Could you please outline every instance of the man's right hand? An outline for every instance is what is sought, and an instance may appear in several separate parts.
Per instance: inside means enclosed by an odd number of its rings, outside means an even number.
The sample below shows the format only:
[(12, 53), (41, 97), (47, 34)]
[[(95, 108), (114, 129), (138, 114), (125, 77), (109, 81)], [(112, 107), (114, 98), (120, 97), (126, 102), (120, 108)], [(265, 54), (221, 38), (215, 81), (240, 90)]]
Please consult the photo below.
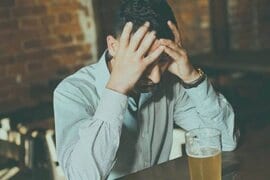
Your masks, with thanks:
[(155, 31), (149, 32), (148, 30), (150, 25), (148, 21), (136, 31), (133, 36), (131, 36), (132, 28), (132, 22), (128, 22), (125, 26), (122, 33), (120, 38), (119, 47), (114, 58), (114, 61), (112, 65), (112, 70), (111, 74), (110, 79), (106, 87), (110, 89), (114, 90), (123, 94), (127, 94), (134, 86), (148, 66), (158, 59), (158, 58), (164, 50), (164, 46), (161, 46), (151, 53), (145, 56), (148, 51), (156, 39)]

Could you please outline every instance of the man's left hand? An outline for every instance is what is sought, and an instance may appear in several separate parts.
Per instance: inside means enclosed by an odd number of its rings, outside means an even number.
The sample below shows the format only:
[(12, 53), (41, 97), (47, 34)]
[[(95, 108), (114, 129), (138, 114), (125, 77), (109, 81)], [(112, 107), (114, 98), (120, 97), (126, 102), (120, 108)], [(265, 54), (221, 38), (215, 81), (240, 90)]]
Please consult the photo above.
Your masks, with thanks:
[(195, 80), (199, 77), (199, 75), (198, 71), (194, 68), (190, 62), (186, 51), (183, 49), (180, 34), (176, 26), (170, 21), (168, 21), (168, 25), (169, 27), (172, 31), (174, 35), (174, 41), (166, 39), (160, 39), (160, 45), (166, 46), (165, 47), (165, 53), (171, 57), (172, 61), (168, 67), (168, 71), (177, 76), (185, 82), (187, 83), (191, 82)]

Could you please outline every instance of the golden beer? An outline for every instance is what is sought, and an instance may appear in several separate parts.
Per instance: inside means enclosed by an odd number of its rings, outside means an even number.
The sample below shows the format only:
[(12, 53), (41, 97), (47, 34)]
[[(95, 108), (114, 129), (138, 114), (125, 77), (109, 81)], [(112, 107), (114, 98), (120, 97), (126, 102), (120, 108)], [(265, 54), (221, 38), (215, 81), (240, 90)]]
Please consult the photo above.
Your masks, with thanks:
[(189, 167), (189, 171), (191, 180), (221, 180), (221, 153), (219, 149), (207, 148), (205, 148), (200, 150), (200, 152), (204, 152), (202, 154), (198, 155), (188, 155)]
[(194, 129), (187, 132), (185, 138), (186, 136), (186, 151), (188, 156), (189, 166), (190, 180), (221, 180), (221, 133), (218, 129), (210, 128), (197, 128), (199, 129)]

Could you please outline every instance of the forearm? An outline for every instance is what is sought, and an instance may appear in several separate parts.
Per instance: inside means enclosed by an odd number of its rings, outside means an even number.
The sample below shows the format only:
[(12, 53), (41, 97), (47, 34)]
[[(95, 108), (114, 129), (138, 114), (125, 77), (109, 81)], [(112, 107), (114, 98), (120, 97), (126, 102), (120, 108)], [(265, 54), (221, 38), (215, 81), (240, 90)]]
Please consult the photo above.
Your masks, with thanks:
[[(79, 177), (84, 177), (80, 179), (105, 179), (113, 166), (119, 145), (120, 133), (116, 131), (117, 127), (108, 123), (97, 120), (91, 126), (80, 129), (80, 137), (70, 152), (71, 153), (66, 152), (64, 156), (66, 156), (65, 167), (65, 172), (69, 179), (76, 179)], [(89, 135), (89, 131), (90, 133), (96, 135)]]
[(222, 145), (223, 145), (222, 149), (225, 151), (229, 151), (235, 149), (236, 145), (236, 139), (234, 135), (234, 126), (235, 116), (233, 110), (231, 106), (224, 96), (216, 92), (213, 88), (210, 82), (206, 80), (200, 85), (196, 88), (188, 89), (186, 91), (189, 96), (196, 107), (196, 109), (201, 120), (202, 126), (207, 127), (211, 127), (219, 129), (222, 133)]
[[(109, 173), (113, 165), (118, 147), (120, 138), (124, 111), (125, 113), (127, 97), (118, 93), (109, 90), (105, 90), (92, 117), (85, 119), (78, 119), (77, 122), (81, 125), (75, 129), (71, 129), (77, 125), (72, 125), (70, 129), (66, 129), (56, 128), (60, 130), (56, 134), (59, 136), (57, 144), (59, 145), (58, 154), (61, 165), (66, 175), (71, 179), (76, 179), (76, 177), (81, 177), (81, 179), (104, 179)], [(73, 119), (74, 116), (84, 113), (84, 112), (69, 113), (78, 107), (69, 108), (70, 112), (65, 108), (64, 111), (60, 108), (57, 111), (57, 107), (63, 107), (67, 103), (56, 101), (57, 106), (55, 107), (56, 113), (56, 122), (57, 127), (61, 126), (61, 122), (68, 121), (69, 118)], [(83, 111), (87, 110), (81, 107)], [(85, 116), (90, 116), (86, 114)]]
[(233, 150), (236, 146), (236, 139), (234, 133), (234, 113), (232, 107), (222, 95), (215, 92), (211, 84), (205, 80), (197, 87), (189, 89), (185, 89), (183, 94), (177, 100), (174, 118), (177, 124), (187, 130), (204, 127), (209, 127), (216, 128), (220, 130), (222, 134), (222, 149), (225, 151)]

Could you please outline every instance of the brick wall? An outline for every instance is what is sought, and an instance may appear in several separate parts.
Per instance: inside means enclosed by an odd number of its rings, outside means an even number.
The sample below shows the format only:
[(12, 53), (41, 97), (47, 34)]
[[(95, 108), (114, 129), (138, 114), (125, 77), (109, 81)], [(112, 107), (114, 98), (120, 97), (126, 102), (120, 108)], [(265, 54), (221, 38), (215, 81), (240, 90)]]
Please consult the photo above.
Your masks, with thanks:
[[(222, 8), (228, 8), (228, 16), (223, 19), (228, 19), (228, 24), (229, 50), (258, 50), (265, 49), (270, 47), (270, 38), (269, 34), (270, 30), (270, 22), (269, 20), (270, 16), (269, 12), (270, 4), (270, 0), (254, 0), (250, 1), (242, 0), (227, 0), (227, 7), (219, 7)], [(211, 7), (210, 3), (216, 3), (221, 0), (168, 0), (176, 16), (183, 38), (184, 45), (190, 54), (197, 54), (213, 52), (212, 36), (213, 28), (210, 21)], [(98, 0), (95, 8), (98, 8), (99, 20), (106, 21), (106, 23), (100, 23), (100, 31), (98, 32), (101, 37), (101, 41), (100, 46), (102, 50), (106, 47), (104, 32), (108, 32), (111, 28), (110, 18), (112, 17), (112, 12), (118, 4), (120, 0), (112, 0), (108, 1), (104, 0)], [(212, 10), (213, 13), (219, 10)]]
[(231, 48), (235, 50), (257, 50), (270, 48), (270, 38), (269, 34), (270, 30), (270, 0), (254, 0), (250, 1), (244, 0), (229, 0), (228, 3), (229, 23), (231, 39)]
[[(188, 49), (190, 54), (199, 54), (205, 52), (209, 52), (211, 49), (211, 43), (209, 17), (209, 5), (208, 0), (168, 0), (168, 1), (172, 8), (174, 12), (178, 22), (179, 27), (180, 27), (183, 38), (185, 48)], [(112, 24), (111, 25), (110, 19), (112, 18), (113, 12), (118, 4), (120, 0), (109, 0), (111, 1), (103, 0), (98, 0), (97, 6), (99, 15), (99, 20), (104, 22), (106, 19), (106, 23), (100, 24), (100, 28), (99, 35), (102, 36), (100, 45), (102, 50), (106, 47), (106, 43), (104, 40), (107, 34), (103, 32), (110, 32)]]
[(210, 29), (209, 4), (209, 0), (168, 0), (168, 1), (172, 8), (174, 12), (177, 19), (180, 30), (183, 37), (183, 44), (190, 54), (198, 54), (211, 51), (211, 38)]
[(91, 63), (96, 58), (95, 39), (93, 35), (95, 32), (94, 23), (92, 18), (91, 3), (85, 0), (0, 0), (0, 74), (1, 72), (0, 81), (0, 112), (12, 111), (21, 107), (34, 106), (42, 102), (51, 101), (51, 84), (52, 80), (61, 78), (72, 72), (87, 63)]
[[(51, 84), (53, 80), (62, 78), (81, 67), (82, 65), (94, 62), (97, 57), (105, 48), (105, 36), (104, 32), (109, 29), (110, 22), (103, 23), (111, 16), (111, 12), (117, 4), (119, 0), (93, 0), (94, 10), (92, 6), (91, 0), (0, 0), (0, 80), (0, 112), (12, 111), (18, 108), (37, 105), (42, 102), (46, 102), (51, 100)], [(230, 48), (234, 50), (258, 50), (265, 49), (270, 47), (269, 0), (255, 0), (251, 1), (241, 0), (228, 0), (228, 15), (230, 38)], [(171, 5), (176, 17), (183, 36), (184, 45), (190, 54), (199, 54), (212, 51), (211, 35), (210, 10), (209, 0), (168, 0)], [(97, 32), (98, 36), (98, 49), (96, 41), (96, 31), (94, 19), (103, 21), (97, 22), (98, 26)]]

